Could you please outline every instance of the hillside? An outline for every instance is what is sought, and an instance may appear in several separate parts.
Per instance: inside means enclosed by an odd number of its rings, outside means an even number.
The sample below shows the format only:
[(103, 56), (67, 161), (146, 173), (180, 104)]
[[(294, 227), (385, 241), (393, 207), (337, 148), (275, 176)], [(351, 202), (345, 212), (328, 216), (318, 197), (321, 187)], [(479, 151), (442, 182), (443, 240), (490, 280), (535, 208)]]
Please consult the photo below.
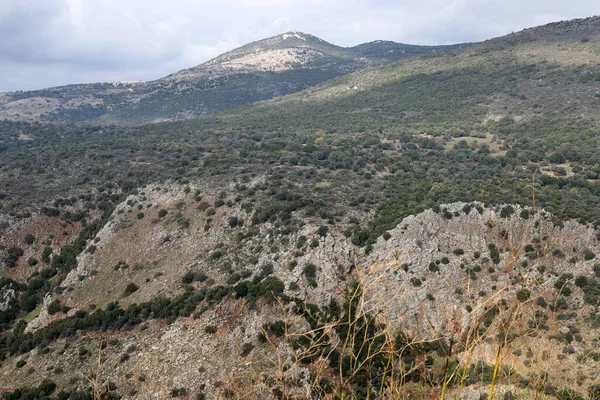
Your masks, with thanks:
[[(0, 383), (15, 399), (53, 397), (70, 398), (323, 399), (480, 398), (600, 399), (600, 262), (600, 125), (600, 17), (593, 17), (536, 27), (467, 47), (414, 57), (336, 78), (294, 94), (195, 119), (132, 127), (0, 122), (0, 243), (3, 277), (0, 287)], [(245, 64), (243, 51), (218, 62)]]
[(373, 42), (350, 48), (338, 47), (311, 35), (294, 32), (289, 32), (270, 38), (251, 43), (199, 65), (151, 82), (122, 82), (72, 85), (28, 92), (0, 93), (0, 119), (19, 121), (81, 122), (109, 124), (113, 123), (130, 125), (191, 118), (254, 102), (292, 93), (345, 74), (379, 65), (414, 55), (446, 50), (457, 46), (417, 46), (388, 42)]

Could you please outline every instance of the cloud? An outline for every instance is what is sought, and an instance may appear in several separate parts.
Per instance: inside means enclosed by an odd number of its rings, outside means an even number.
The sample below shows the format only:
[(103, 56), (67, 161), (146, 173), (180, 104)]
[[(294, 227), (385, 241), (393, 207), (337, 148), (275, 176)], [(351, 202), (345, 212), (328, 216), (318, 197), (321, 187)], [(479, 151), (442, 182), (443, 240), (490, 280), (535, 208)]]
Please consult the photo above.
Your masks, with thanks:
[(288, 17), (281, 17), (276, 19), (275, 19), (272, 24), (275, 26), (279, 26), (286, 25), (290, 22), (290, 18)]
[(419, 44), (440, 44), (482, 40), (552, 21), (593, 15), (598, 9), (590, 0), (546, 0), (507, 0), (500, 2), (484, 0), (181, 0), (4, 0), (0, 11), (0, 91), (38, 88), (78, 82), (155, 79), (184, 68), (189, 68), (243, 44), (290, 30), (298, 30), (313, 34), (335, 44), (349, 46), (378, 39)]

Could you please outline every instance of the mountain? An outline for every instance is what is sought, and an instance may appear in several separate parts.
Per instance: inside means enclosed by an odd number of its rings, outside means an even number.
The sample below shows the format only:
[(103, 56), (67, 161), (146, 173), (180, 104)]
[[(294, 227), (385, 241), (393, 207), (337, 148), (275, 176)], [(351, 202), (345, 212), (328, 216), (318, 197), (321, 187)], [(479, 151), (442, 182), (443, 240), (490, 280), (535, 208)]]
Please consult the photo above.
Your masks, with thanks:
[(88, 126), (0, 121), (0, 385), (10, 398), (79, 398), (313, 399), (482, 398), (598, 399), (600, 358), (600, 120), (600, 16), (549, 24), (462, 48), (418, 56), (345, 75), (293, 94), (194, 119), (138, 126)]
[(202, 64), (151, 82), (124, 82), (72, 85), (28, 92), (0, 93), (0, 118), (21, 121), (48, 121), (135, 124), (190, 118), (213, 113), (229, 108), (292, 93), (344, 74), (394, 61), (413, 55), (447, 50), (457, 46), (415, 46), (389, 42), (373, 42), (350, 48), (338, 47), (311, 35), (297, 32), (289, 32), (243, 46)]

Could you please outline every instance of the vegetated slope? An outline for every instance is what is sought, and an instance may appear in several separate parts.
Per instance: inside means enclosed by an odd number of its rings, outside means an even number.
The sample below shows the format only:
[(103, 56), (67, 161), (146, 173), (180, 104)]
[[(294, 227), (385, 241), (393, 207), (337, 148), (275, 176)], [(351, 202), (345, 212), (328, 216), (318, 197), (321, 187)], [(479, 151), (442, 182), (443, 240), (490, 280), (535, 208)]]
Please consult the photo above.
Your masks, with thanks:
[[(246, 189), (220, 194), (205, 186), (151, 185), (117, 206), (109, 224), (99, 232), (68, 275), (45, 299), (39, 316), (27, 325), (21, 324), (0, 347), (6, 356), (0, 374), (2, 387), (35, 386), (48, 376), (67, 392), (82, 392), (91, 376), (100, 391), (134, 398), (203, 394), (209, 398), (279, 398), (282, 392), (300, 399), (345, 393), (352, 398), (365, 398), (367, 393), (393, 399), (394, 393), (437, 399), (443, 392), (475, 400), (488, 391), (490, 381), (497, 383), (496, 397), (509, 392), (518, 398), (544, 394), (551, 398), (596, 392), (599, 287), (596, 254), (600, 251), (594, 231), (573, 221), (557, 227), (546, 212), (515, 206), (484, 207), (478, 203), (453, 203), (407, 218), (377, 242), (368, 256), (343, 235), (344, 221), (323, 226), (320, 217), (294, 213), (301, 226), (278, 222), (256, 223), (246, 203), (263, 208), (260, 192), (267, 190), (263, 178), (246, 183)], [(501, 372), (493, 379), (494, 363)], [(559, 360), (562, 368), (548, 368)], [(17, 297), (29, 292), (19, 288)]]
[[(389, 65), (344, 76), (299, 93), (247, 108), (247, 117), (254, 117), (265, 124), (272, 122), (276, 124), (287, 123), (291, 126), (317, 126), (348, 129), (369, 128), (376, 124), (386, 127), (413, 122), (440, 122), (451, 123), (482, 122), (503, 117), (531, 120), (537, 117), (560, 116), (571, 114), (575, 117), (594, 117), (598, 106), (598, 65), (600, 54), (598, 50), (599, 18), (595, 17), (584, 20), (567, 21), (530, 29), (456, 50), (406, 59)], [(264, 113), (277, 114), (277, 118), (264, 117)], [(234, 115), (244, 115), (236, 110)]]
[(124, 82), (72, 85), (28, 92), (0, 93), (0, 117), (20, 121), (48, 121), (110, 123), (131, 125), (169, 120), (184, 119), (213, 113), (229, 108), (292, 93), (344, 74), (382, 64), (413, 55), (446, 50), (457, 46), (415, 46), (389, 42), (373, 42), (350, 48), (338, 47), (311, 35), (291, 32), (248, 44), (195, 67), (181, 71), (151, 82)]
[[(477, 399), (495, 383), (496, 395), (558, 398), (597, 397), (598, 307), (597, 225), (600, 218), (598, 174), (598, 17), (546, 25), (440, 56), (429, 55), (349, 75), (296, 94), (201, 119), (139, 127), (84, 127), (6, 122), (0, 123), (1, 240), (4, 274), (2, 316), (3, 380), (41, 382), (43, 371), (59, 369), (51, 378), (70, 391), (87, 387), (88, 381), (64, 371), (92, 369), (90, 350), (104, 340), (107, 363), (98, 382), (108, 392), (144, 397), (144, 393), (259, 398), (291, 393), (300, 398), (326, 398), (345, 391), (348, 398), (375, 398), (378, 390), (428, 398), (450, 393)], [(190, 368), (200, 358), (207, 366)]]

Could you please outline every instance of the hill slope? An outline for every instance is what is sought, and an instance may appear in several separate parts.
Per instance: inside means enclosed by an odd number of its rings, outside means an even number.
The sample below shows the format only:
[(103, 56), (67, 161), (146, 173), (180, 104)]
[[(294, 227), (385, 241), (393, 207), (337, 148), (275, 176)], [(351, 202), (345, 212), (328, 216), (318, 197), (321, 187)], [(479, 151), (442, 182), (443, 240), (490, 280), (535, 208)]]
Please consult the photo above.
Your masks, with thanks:
[(130, 125), (176, 119), (184, 119), (213, 113), (229, 108), (292, 93), (344, 74), (379, 65), (412, 55), (446, 50), (457, 46), (414, 46), (388, 42), (374, 42), (351, 48), (338, 47), (311, 35), (291, 32), (248, 44), (195, 67), (181, 71), (155, 81), (135, 83), (107, 83), (72, 85), (28, 92), (0, 93), (0, 117), (20, 121), (40, 120), (45, 121), (115, 123)]
[(53, 387), (42, 379), (49, 377), (71, 394), (100, 387), (105, 397), (290, 398), (451, 398), (479, 399), (491, 393), (496, 398), (599, 398), (600, 328), (600, 122), (600, 17), (549, 24), (450, 52), (424, 55), (334, 79), (301, 92), (197, 119), (135, 127), (100, 127), (0, 122), (0, 246), (3, 278), (0, 282), (0, 385), (37, 386), (38, 393)]

